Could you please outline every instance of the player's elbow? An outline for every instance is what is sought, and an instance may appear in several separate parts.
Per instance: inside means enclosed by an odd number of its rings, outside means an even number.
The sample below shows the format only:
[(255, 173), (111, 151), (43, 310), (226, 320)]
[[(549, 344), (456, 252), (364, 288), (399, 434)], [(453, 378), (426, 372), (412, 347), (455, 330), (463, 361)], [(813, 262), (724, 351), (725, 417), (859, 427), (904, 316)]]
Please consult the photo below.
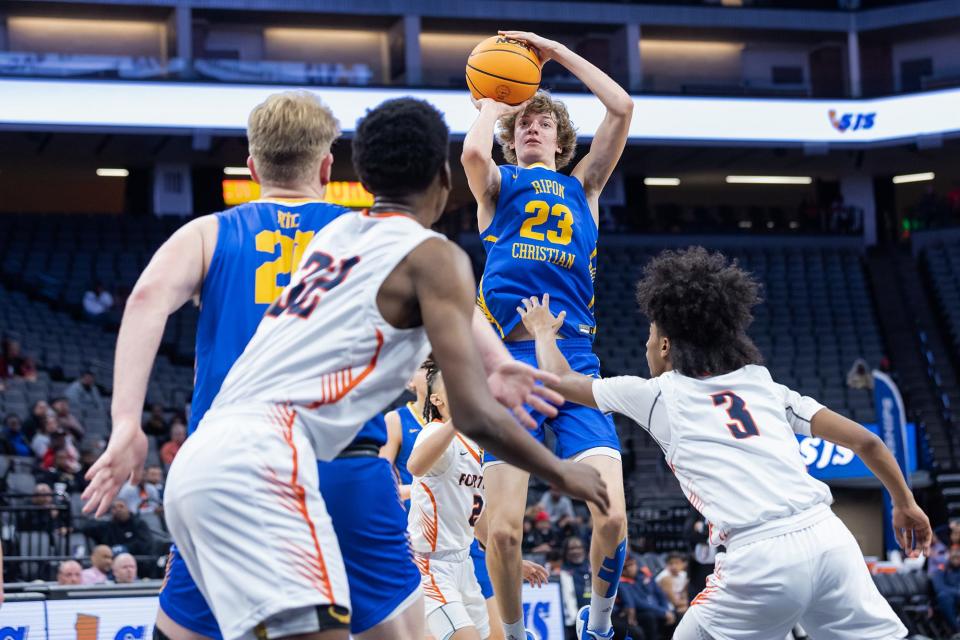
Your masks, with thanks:
[(481, 146), (477, 144), (465, 142), (461, 156), (461, 163), (466, 168), (483, 166), (492, 158), (491, 149), (485, 149)]
[(430, 469), (430, 465), (429, 465), (425, 455), (422, 455), (422, 452), (414, 451), (407, 460), (407, 469), (410, 474), (414, 476), (424, 476)]
[(607, 109), (610, 114), (616, 117), (629, 120), (632, 116), (634, 108), (634, 101), (626, 92), (622, 92), (619, 96), (608, 105)]
[(881, 453), (886, 451), (886, 446), (880, 437), (864, 428), (861, 428), (861, 432), (858, 435), (851, 448), (860, 458), (867, 460), (875, 458)]

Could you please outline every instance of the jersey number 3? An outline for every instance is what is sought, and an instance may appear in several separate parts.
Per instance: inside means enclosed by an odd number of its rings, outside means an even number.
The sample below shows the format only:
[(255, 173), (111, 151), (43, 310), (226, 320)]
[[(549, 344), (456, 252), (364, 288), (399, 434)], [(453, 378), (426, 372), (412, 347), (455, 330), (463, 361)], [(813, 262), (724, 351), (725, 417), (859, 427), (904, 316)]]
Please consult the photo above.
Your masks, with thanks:
[[(572, 212), (567, 206), (557, 203), (551, 208), (544, 200), (529, 201), (525, 207), (524, 212), (533, 216), (528, 218), (523, 222), (520, 232), (520, 236), (528, 239), (540, 241), (546, 240), (554, 244), (563, 245), (569, 244), (572, 238), (574, 217)], [(550, 216), (555, 216), (559, 218), (555, 229), (548, 229), (545, 233), (536, 229), (545, 224)]]
[(724, 408), (730, 421), (725, 424), (735, 439), (743, 439), (759, 435), (759, 430), (751, 414), (748, 410), (743, 399), (729, 390), (710, 395), (715, 406)]

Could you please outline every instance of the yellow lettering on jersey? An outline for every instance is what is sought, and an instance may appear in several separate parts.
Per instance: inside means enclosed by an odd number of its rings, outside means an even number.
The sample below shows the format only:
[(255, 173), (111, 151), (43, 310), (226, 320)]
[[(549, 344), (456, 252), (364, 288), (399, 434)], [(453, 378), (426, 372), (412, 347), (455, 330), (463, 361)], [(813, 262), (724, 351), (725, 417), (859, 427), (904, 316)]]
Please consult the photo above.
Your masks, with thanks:
[(514, 243), (511, 248), (511, 254), (513, 258), (547, 263), (557, 265), (566, 269), (572, 269), (576, 255), (559, 249), (544, 247), (536, 245), (524, 243)]
[[(298, 230), (293, 238), (282, 234), (280, 230), (265, 230), (258, 233), (255, 237), (255, 247), (258, 252), (276, 254), (279, 247), (279, 256), (275, 259), (264, 263), (255, 271), (255, 304), (270, 304), (281, 294), (284, 285), (278, 284), (278, 277), (282, 274), (290, 275), (298, 267), (305, 249), (314, 236), (314, 231), (305, 232)], [(299, 214), (296, 222), (299, 224)]]
[(539, 179), (531, 182), (531, 185), (537, 195), (544, 194), (551, 194), (563, 199), (565, 198), (565, 186), (554, 180)]
[(278, 225), (279, 227), (286, 229), (299, 227), (300, 221), (300, 214), (279, 210), (277, 211)]

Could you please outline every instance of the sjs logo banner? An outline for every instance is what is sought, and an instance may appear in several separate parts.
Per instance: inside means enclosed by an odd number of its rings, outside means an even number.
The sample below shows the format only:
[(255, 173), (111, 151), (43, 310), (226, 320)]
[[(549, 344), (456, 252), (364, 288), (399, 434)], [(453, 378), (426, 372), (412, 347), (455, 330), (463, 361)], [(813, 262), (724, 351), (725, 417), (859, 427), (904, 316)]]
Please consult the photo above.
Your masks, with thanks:
[[(837, 479), (852, 479), (871, 478), (872, 474), (862, 460), (857, 457), (852, 450), (814, 437), (798, 436), (800, 453), (807, 467), (808, 472), (817, 479), (827, 481)], [(914, 423), (907, 423), (907, 430), (908, 447), (910, 451), (916, 452), (916, 431)], [(909, 473), (915, 472), (917, 468), (916, 458), (914, 454), (909, 461)], [(864, 424), (866, 428), (881, 436), (879, 424)]]
[(563, 614), (561, 593), (559, 583), (551, 582), (538, 588), (532, 587), (528, 584), (524, 583), (522, 595), (524, 619), (526, 628), (534, 631), (541, 640), (563, 640), (564, 636)]
[(153, 627), (158, 605), (157, 596), (146, 597), (69, 599), (65, 600), (25, 602), (8, 601), (0, 609), (0, 640), (149, 640), (153, 634)]

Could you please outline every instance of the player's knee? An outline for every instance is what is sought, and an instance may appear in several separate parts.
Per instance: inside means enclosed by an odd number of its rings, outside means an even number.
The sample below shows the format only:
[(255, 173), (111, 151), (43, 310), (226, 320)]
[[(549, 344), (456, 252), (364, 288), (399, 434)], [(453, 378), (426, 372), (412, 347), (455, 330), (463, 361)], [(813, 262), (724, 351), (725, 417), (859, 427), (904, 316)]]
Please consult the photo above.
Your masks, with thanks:
[(522, 528), (513, 527), (510, 523), (491, 523), (489, 532), (488, 543), (488, 548), (492, 548), (501, 553), (508, 552), (514, 552), (519, 549), (522, 541)]
[(611, 508), (607, 515), (595, 524), (595, 529), (599, 535), (604, 539), (611, 540), (619, 540), (626, 536), (627, 522), (625, 511), (619, 509)]

